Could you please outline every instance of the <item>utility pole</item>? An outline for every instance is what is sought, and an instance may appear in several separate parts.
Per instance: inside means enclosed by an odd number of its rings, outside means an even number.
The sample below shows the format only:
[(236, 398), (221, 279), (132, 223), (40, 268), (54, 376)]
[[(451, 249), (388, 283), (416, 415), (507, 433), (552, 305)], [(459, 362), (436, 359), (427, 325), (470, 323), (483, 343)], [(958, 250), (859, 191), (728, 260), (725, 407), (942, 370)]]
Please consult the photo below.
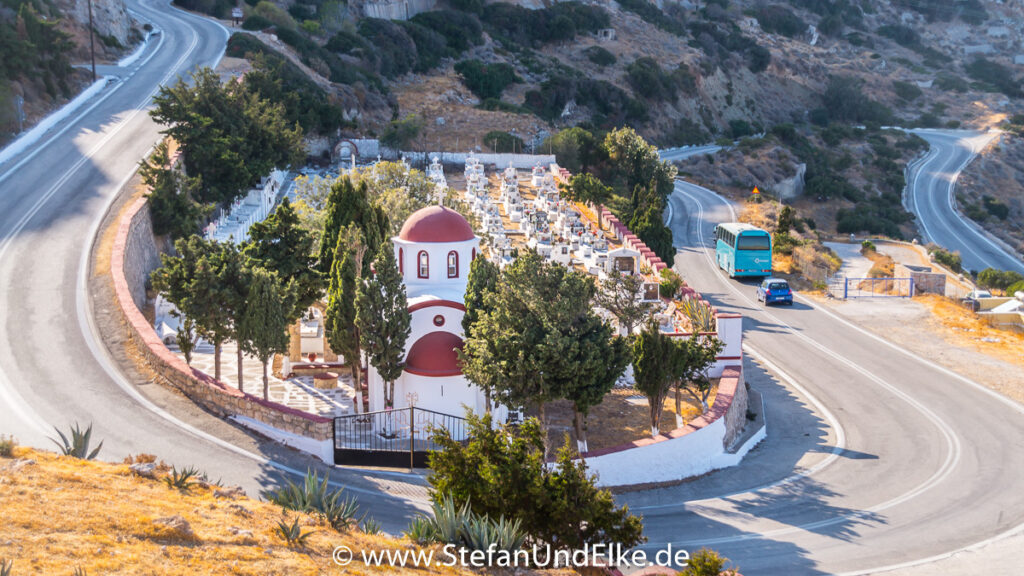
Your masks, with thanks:
[(92, 0), (88, 0), (88, 10), (90, 34), (90, 49), (91, 57), (92, 77), (94, 84), (97, 78), (96, 69), (94, 43), (94, 34), (95, 34), (93, 21)]

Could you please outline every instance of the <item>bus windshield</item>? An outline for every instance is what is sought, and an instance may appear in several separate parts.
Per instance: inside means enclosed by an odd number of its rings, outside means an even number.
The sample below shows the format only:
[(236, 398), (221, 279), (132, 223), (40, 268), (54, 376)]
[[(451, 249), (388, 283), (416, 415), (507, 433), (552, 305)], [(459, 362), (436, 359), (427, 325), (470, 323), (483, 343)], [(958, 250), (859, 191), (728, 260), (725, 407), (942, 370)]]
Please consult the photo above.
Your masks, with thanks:
[(741, 250), (768, 250), (771, 248), (770, 243), (770, 237), (766, 234), (741, 234), (737, 240), (736, 249)]

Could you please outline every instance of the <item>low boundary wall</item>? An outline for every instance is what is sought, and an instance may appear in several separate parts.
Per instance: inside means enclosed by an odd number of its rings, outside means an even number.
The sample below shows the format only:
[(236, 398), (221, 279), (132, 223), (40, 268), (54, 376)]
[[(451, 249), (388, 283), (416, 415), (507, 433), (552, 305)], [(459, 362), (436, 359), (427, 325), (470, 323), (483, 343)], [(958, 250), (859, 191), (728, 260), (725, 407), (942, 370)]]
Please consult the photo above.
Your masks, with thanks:
[[(130, 285), (126, 275), (126, 262), (139, 262), (139, 253), (148, 253), (152, 247), (145, 247), (142, 238), (146, 230), (151, 230), (150, 218), (144, 197), (131, 203), (120, 218), (111, 254), (111, 275), (118, 304), (125, 320), (128, 335), (138, 348), (150, 367), (171, 385), (179, 390), (195, 403), (221, 417), (229, 417), (261, 433), (315, 455), (329, 463), (333, 463), (333, 419), (310, 414), (239, 391), (188, 365), (165, 346), (137, 305), (133, 293), (139, 289)], [(132, 276), (137, 283), (143, 276), (136, 269)]]
[(647, 438), (610, 448), (591, 451), (584, 457), (590, 472), (597, 474), (599, 486), (609, 487), (645, 484), (669, 483), (738, 464), (745, 454), (765, 436), (763, 427), (739, 447), (733, 446), (742, 435), (747, 419), (748, 396), (741, 365), (730, 365), (724, 369), (714, 403), (708, 412), (682, 427), (660, 435), (656, 438)]

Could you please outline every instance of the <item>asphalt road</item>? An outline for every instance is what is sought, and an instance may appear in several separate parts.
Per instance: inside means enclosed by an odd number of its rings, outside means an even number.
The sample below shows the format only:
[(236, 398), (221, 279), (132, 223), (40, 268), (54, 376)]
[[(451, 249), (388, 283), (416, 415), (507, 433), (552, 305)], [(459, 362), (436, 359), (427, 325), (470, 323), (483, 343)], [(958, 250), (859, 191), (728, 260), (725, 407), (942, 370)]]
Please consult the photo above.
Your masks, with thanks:
[(998, 241), (984, 232), (981, 227), (959, 212), (954, 205), (956, 180), (962, 170), (997, 133), (954, 130), (915, 130), (911, 131), (929, 142), (931, 148), (922, 161), (913, 166), (908, 178), (907, 202), (909, 210), (917, 216), (918, 227), (925, 239), (947, 249), (960, 252), (964, 269), (978, 271), (990, 267), (1003, 270), (1015, 270), (1024, 274), (1024, 262)]
[[(186, 400), (151, 383), (130, 381), (114, 364), (98, 339), (88, 287), (88, 252), (97, 227), (112, 199), (159, 136), (157, 127), (146, 112), (156, 88), (199, 66), (216, 64), (223, 53), (228, 32), (218, 24), (170, 7), (166, 1), (140, 3), (134, 0), (128, 6), (163, 30), (136, 64), (120, 73), (121, 78), (20, 156), (0, 166), (0, 330), (0, 433), (15, 435), (22, 444), (52, 449), (53, 425), (65, 429), (74, 421), (95, 424), (94, 438), (105, 441), (100, 458), (117, 462), (129, 454), (149, 453), (178, 466), (195, 465), (212, 477), (243, 486), (251, 496), (280, 483), (288, 474), (319, 467), (317, 461), (263, 439), (196, 409)], [(393, 482), (387, 473), (365, 474), (357, 471), (333, 470), (330, 477), (366, 500), (371, 514), (390, 531), (402, 529), (425, 497), (422, 476), (414, 476), (411, 484)], [(419, 504), (410, 506), (403, 498), (414, 498)]]
[[(718, 196), (694, 185), (679, 183), (672, 198), (671, 224), (679, 251), (674, 265), (687, 281), (724, 310), (743, 313), (747, 351), (770, 360), (766, 365), (775, 376), (748, 362), (748, 375), (766, 395), (768, 438), (736, 468), (719, 471), (676, 487), (626, 495), (622, 499), (644, 516), (651, 551), (669, 543), (690, 549), (705, 545), (721, 551), (750, 575), (794, 575), (875, 573), (940, 557), (962, 548), (1024, 528), (1024, 493), (1020, 490), (1024, 461), (1024, 408), (853, 325), (822, 306), (800, 296), (792, 307), (766, 309), (755, 301), (755, 283), (732, 281), (715, 268), (711, 252), (711, 232), (716, 222), (736, 220), (728, 204)], [(1000, 566), (998, 558), (989, 558), (995, 573), (1016, 573), (1020, 567)]]

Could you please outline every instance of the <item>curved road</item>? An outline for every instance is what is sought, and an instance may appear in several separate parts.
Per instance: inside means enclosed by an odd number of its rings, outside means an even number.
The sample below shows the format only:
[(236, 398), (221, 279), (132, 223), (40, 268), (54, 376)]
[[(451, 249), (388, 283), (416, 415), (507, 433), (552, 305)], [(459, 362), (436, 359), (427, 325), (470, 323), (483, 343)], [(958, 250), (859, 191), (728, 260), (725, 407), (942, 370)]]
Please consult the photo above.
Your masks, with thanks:
[(672, 226), (679, 250), (674, 266), (690, 283), (723, 309), (743, 313), (746, 344), (778, 378), (767, 375), (748, 361), (748, 375), (758, 380), (767, 404), (768, 438), (739, 465), (676, 487), (627, 495), (623, 499), (644, 515), (651, 549), (669, 542), (690, 549), (705, 545), (720, 550), (750, 575), (874, 573), (940, 557), (967, 546), (1024, 529), (1024, 495), (1019, 488), (1024, 459), (1020, 446), (1024, 431), (1024, 407), (903, 350), (837, 316), (826, 307), (800, 296), (793, 307), (765, 309), (754, 301), (755, 284), (733, 281), (717, 270), (712, 259), (711, 231), (717, 222), (736, 220), (729, 204), (708, 190), (680, 181), (672, 198)]
[(965, 270), (980, 271), (989, 267), (1004, 270), (1013, 270), (1024, 273), (1024, 262), (1002, 243), (983, 232), (979, 225), (960, 213), (955, 206), (955, 184), (960, 172), (999, 133), (952, 130), (913, 130), (930, 144), (930, 150), (922, 160), (912, 167), (908, 177), (907, 201), (909, 210), (916, 215), (919, 229), (926, 240), (960, 253)]
[[(159, 139), (158, 128), (146, 113), (155, 90), (198, 66), (217, 64), (223, 53), (228, 32), (217, 23), (170, 7), (166, 1), (140, 3), (132, 0), (128, 6), (162, 30), (135, 65), (120, 72), (121, 78), (22, 154), (0, 166), (0, 336), (0, 431), (15, 435), (23, 444), (52, 448), (53, 425), (65, 429), (74, 421), (95, 424), (94, 438), (105, 440), (101, 458), (117, 461), (129, 454), (150, 453), (179, 466), (194, 465), (215, 478), (243, 486), (252, 496), (277, 483), (288, 474), (318, 466), (317, 461), (263, 439), (196, 409), (184, 399), (146, 381), (132, 381), (117, 369), (98, 338), (88, 287), (88, 253), (99, 223), (119, 189), (133, 173), (138, 162)], [(335, 469), (331, 475), (374, 504), (370, 513), (389, 529), (404, 527), (416, 509), (392, 493), (422, 501), (425, 495), (420, 475), (411, 484), (391, 482), (386, 473), (369, 474)], [(110, 304), (99, 301), (100, 312)]]

